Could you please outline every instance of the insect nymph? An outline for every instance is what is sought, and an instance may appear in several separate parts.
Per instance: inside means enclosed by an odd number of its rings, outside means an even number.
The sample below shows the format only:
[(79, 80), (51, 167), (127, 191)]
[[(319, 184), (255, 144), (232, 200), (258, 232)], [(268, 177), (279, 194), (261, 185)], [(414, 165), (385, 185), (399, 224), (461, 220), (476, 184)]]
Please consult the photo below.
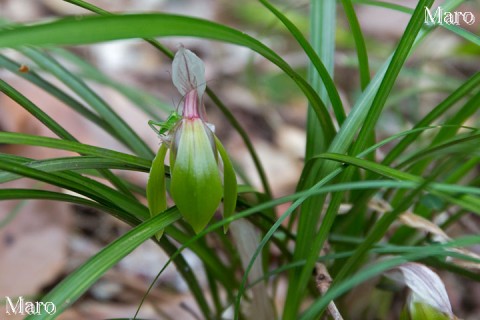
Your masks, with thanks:
[(174, 128), (177, 123), (182, 119), (182, 116), (176, 111), (172, 111), (168, 117), (165, 121), (157, 121), (149, 120), (148, 124), (152, 129), (154, 131), (163, 139), (161, 140), (168, 140), (167, 136), (169, 131)]

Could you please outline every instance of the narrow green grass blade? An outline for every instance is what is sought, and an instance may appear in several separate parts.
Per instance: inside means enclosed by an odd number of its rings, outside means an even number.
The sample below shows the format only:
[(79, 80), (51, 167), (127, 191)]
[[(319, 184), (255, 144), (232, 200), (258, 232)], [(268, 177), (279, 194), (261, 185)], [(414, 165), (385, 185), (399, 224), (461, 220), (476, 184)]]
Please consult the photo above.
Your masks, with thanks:
[(45, 314), (27, 317), (27, 319), (34, 319), (38, 320), (45, 319), (54, 319), (63, 311), (72, 304), (91, 286), (107, 271), (111, 268), (124, 257), (155, 234), (159, 230), (163, 229), (169, 225), (180, 219), (180, 215), (176, 208), (172, 208), (162, 214), (148, 220), (131, 230), (103, 249), (66, 278), (41, 300), (51, 302), (57, 307), (57, 314), (51, 315)]
[[(96, 13), (103, 16), (111, 16), (115, 14), (113, 13), (105, 10), (90, 3), (86, 2), (82, 0), (64, 0), (64, 1), (85, 9), (94, 13)], [(174, 55), (169, 49), (153, 38), (142, 38), (164, 54), (171, 59), (173, 59)]]
[[(354, 8), (352, 4), (351, 0), (342, 0), (342, 4), (353, 36), (356, 48), (358, 62), (358, 66), (360, 77), (360, 81), (361, 91), (365, 90), (368, 85), (370, 81), (370, 71), (369, 67), (368, 56), (364, 39)], [(367, 137), (368, 141), (367, 144), (371, 145), (375, 143), (375, 133), (373, 132)], [(372, 154), (368, 157), (373, 161), (376, 155)]]
[[(456, 25), (444, 23), (440, 25), (440, 26), (454, 33), (468, 41), (480, 47), (480, 37), (477, 35)], [(354, 2), (375, 6), (382, 7), (401, 12), (410, 14), (414, 11), (411, 8), (396, 4), (387, 2), (366, 0), (353, 0)]]
[(50, 184), (76, 192), (101, 203), (122, 209), (130, 214), (143, 220), (149, 216), (147, 208), (138, 202), (138, 200), (127, 197), (119, 192), (96, 181), (71, 172), (57, 173), (50, 173), (31, 168), (20, 163), (7, 160), (2, 160), (0, 163), (0, 169), (22, 176), (45, 182)]
[(102, 72), (96, 67), (67, 50), (59, 48), (55, 48), (48, 50), (51, 52), (71, 62), (80, 69), (80, 77), (88, 80), (92, 80), (98, 83), (112, 88), (124, 96), (148, 115), (155, 118), (158, 117), (158, 111), (162, 111), (165, 113), (170, 113), (174, 108), (173, 106), (162, 101), (148, 92), (140, 89), (131, 87), (111, 78)]
[[(335, 41), (336, 3), (332, 0), (322, 1), (310, 0), (310, 39), (311, 45), (316, 53), (320, 58), (331, 77), (333, 78), (334, 61)], [(313, 115), (312, 110), (309, 109), (307, 116), (307, 132), (306, 155), (307, 160), (314, 155), (323, 152), (328, 148), (330, 141), (323, 136), (321, 130), (322, 124), (318, 122)], [(325, 87), (322, 83), (318, 73), (313, 71), (313, 63), (309, 65), (308, 74), (308, 79), (310, 84), (319, 95), (322, 100), (325, 101), (327, 106), (331, 105)]]
[[(317, 54), (314, 49), (300, 31), (284, 14), (274, 7), (271, 3), (266, 0), (259, 0), (262, 4), (280, 20), (290, 32), (297, 41), (309, 58), (311, 63), (316, 70), (318, 76), (322, 81), (329, 98), (338, 123), (341, 124), (345, 119), (345, 113), (341, 99), (334, 83), (332, 77), (326, 67), (322, 62), (320, 58)], [(330, 22), (326, 22), (326, 24), (331, 24)], [(335, 24), (333, 19), (333, 25)]]
[[(218, 281), (229, 291), (234, 291), (237, 284), (236, 278), (231, 277), (231, 271), (224, 262), (222, 263), (218, 255), (216, 250), (210, 247), (205, 243), (190, 243), (188, 248), (196, 254), (200, 258), (207, 268), (215, 274)], [(193, 236), (192, 234), (185, 234), (181, 232), (177, 229), (172, 226), (166, 229), (166, 233), (172, 238), (177, 241), (181, 244), (188, 242)]]
[(477, 46), (480, 46), (480, 37), (477, 35), (473, 33), (458, 26), (454, 25), (446, 24), (442, 24), (443, 27), (448, 30), (456, 34), (461, 37)]
[[(314, 49), (322, 60), (331, 76), (333, 78), (334, 65), (336, 18), (336, 2), (331, 0), (325, 1), (318, 1), (312, 0), (310, 3), (310, 41)], [(314, 209), (312, 210), (310, 206), (317, 208), (323, 207), (324, 196), (308, 199), (302, 205), (298, 222), (298, 235), (294, 253), (294, 261), (304, 259), (306, 255), (310, 254), (310, 246), (306, 243), (310, 243), (315, 233), (315, 228), (320, 216), (320, 210)], [(309, 109), (307, 116), (307, 128), (306, 159), (307, 161), (317, 154), (329, 149), (332, 145), (325, 142), (319, 130), (319, 123), (313, 118)], [(291, 271), (289, 274), (289, 283), (292, 283), (287, 292), (287, 299), (289, 303), (285, 305), (283, 316), (284, 319), (296, 318), (305, 290), (300, 293), (295, 290), (298, 285), (298, 273)], [(324, 101), (329, 101), (327, 96), (325, 87), (310, 65), (309, 72), (309, 81)], [(312, 174), (305, 182), (305, 186), (309, 187), (314, 185), (317, 181), (335, 171), (335, 170), (321, 174), (321, 164), (317, 163), (312, 166)], [(345, 124), (344, 120), (341, 124)], [(338, 135), (337, 134), (332, 143)]]
[(23, 200), (17, 202), (12, 208), (5, 211), (3, 216), (0, 220), (0, 230), (4, 228), (10, 224), (18, 215), (25, 205), (27, 205), (30, 199), (21, 199)]
[[(423, 178), (415, 175), (392, 168), (367, 160), (339, 154), (326, 153), (318, 156), (323, 158), (340, 162), (346, 164), (357, 166), (364, 169), (372, 171), (389, 178), (397, 180), (414, 182), (418, 184), (423, 182)], [(436, 182), (431, 182), (427, 188), (441, 192), (454, 194), (461, 193), (469, 193), (477, 195), (480, 195), (480, 188), (475, 186), (466, 186)], [(480, 208), (476, 209), (480, 211)]]
[[(437, 130), (442, 126), (428, 126), (424, 127), (414, 128), (413, 129), (401, 132), (391, 136), (383, 140), (368, 148), (358, 155), (361, 157), (367, 156), (375, 150), (385, 145), (403, 137), (411, 135), (417, 135), (423, 132), (430, 130), (437, 129)], [(307, 161), (306, 163), (300, 179), (299, 186), (298, 190), (304, 190), (307, 184), (306, 182), (308, 178), (312, 173), (312, 170), (314, 166), (314, 162), (319, 161), (323, 161), (316, 156)]]
[[(423, 119), (416, 123), (413, 129), (424, 127), (429, 125), (452, 107), (453, 107), (455, 103), (466, 96), (467, 94), (480, 86), (480, 72), (478, 72), (466, 81), (445, 99), (436, 107), (426, 115)], [(419, 132), (414, 134), (406, 136), (397, 144), (393, 148), (386, 156), (382, 163), (387, 165), (392, 163), (409, 145), (417, 139), (421, 132)]]
[(397, 4), (388, 2), (371, 0), (352, 0), (356, 3), (359, 3), (374, 6), (381, 7), (397, 11), (403, 12), (408, 14), (412, 14), (414, 12), (411, 8)]
[[(413, 181), (420, 183), (424, 183), (423, 178), (415, 175), (397, 170), (374, 162), (345, 155), (335, 154), (323, 154), (318, 156), (330, 160), (335, 160), (343, 163), (347, 163), (356, 166), (369, 170), (381, 175), (394, 179)], [(480, 198), (462, 195), (464, 196), (461, 196), (454, 193), (458, 191), (455, 189), (461, 186), (455, 185), (451, 185), (445, 189), (451, 191), (443, 191), (439, 192), (435, 191), (435, 186), (443, 184), (439, 184), (431, 182), (428, 186), (428, 188), (433, 194), (438, 195), (455, 204), (459, 205), (468, 210), (480, 214)], [(448, 194), (453, 193), (452, 196)]]
[(357, 154), (365, 147), (365, 140), (370, 133), (375, 130), (374, 128), (397, 77), (404, 64), (422, 26), (424, 22), (424, 14), (425, 8), (430, 8), (433, 3), (433, 0), (420, 0), (397, 47), (380, 86), (369, 110), (364, 124), (361, 129), (357, 139), (352, 148), (352, 154)]
[(112, 13), (94, 5), (90, 3), (86, 2), (82, 0), (63, 0), (66, 2), (70, 3), (74, 5), (85, 9), (89, 11), (94, 12), (101, 15), (113, 15), (113, 13)]
[[(336, 1), (332, 0), (320, 1), (310, 0), (310, 41), (313, 48), (323, 62), (327, 70), (333, 79), (334, 69), (335, 43), (336, 17)], [(315, 229), (320, 218), (320, 210), (318, 209), (323, 207), (324, 196), (311, 198), (303, 203), (300, 211), (297, 230), (298, 235), (294, 253), (294, 261), (303, 259), (311, 253), (310, 243), (316, 231)], [(307, 116), (307, 130), (306, 153), (305, 157), (307, 161), (315, 155), (324, 152), (330, 148), (338, 135), (338, 133), (330, 144), (323, 136), (320, 130), (322, 125), (314, 118), (309, 108)], [(298, 285), (298, 273), (291, 271), (289, 274), (288, 282), (291, 284), (287, 292), (287, 301), (290, 302), (284, 306), (283, 319), (295, 319), (300, 306), (301, 301), (306, 290), (297, 291)], [(309, 65), (308, 76), (309, 82), (312, 86), (319, 94), (321, 99), (330, 103), (325, 87), (322, 83), (318, 73), (314, 72), (312, 63)], [(312, 175), (307, 178), (305, 185), (308, 187), (315, 185), (316, 182), (335, 171), (333, 170), (321, 173), (321, 164), (314, 164), (312, 171)], [(346, 121), (342, 121), (343, 126)]]
[(364, 90), (367, 86), (370, 81), (370, 72), (367, 51), (364, 38), (361, 29), (353, 6), (351, 0), (342, 0), (342, 4), (344, 8), (350, 27), (355, 42), (357, 54), (358, 62), (360, 77), (360, 81), (362, 90)]
[[(204, 319), (209, 319), (212, 314), (210, 307), (205, 297), (205, 293), (198, 281), (194, 273), (192, 268), (181, 254), (177, 254), (179, 255), (175, 255), (175, 259), (173, 260), (177, 269), (187, 283), (192, 294), (202, 313)], [(167, 237), (162, 237), (160, 244), (163, 250), (171, 257), (174, 255), (178, 248), (169, 241)]]
[[(475, 139), (475, 135), (467, 140), (461, 140), (461, 135), (459, 136), (460, 140), (456, 141), (456, 139), (449, 143), (450, 138), (454, 137), (458, 130), (462, 128), (462, 124), (473, 114), (477, 111), (480, 104), (480, 91), (473, 96), (459, 109), (457, 113), (446, 120), (445, 124), (437, 134), (430, 144), (435, 147), (428, 148), (424, 154), (416, 153), (412, 154), (409, 158), (401, 163), (401, 165), (424, 158), (414, 164), (410, 171), (415, 174), (420, 175), (424, 172), (430, 163), (428, 156), (443, 152), (444, 149), (449, 149), (453, 152), (461, 152), (462, 142), (467, 142), (471, 139)], [(475, 145), (472, 145), (472, 151), (475, 151)]]
[(0, 79), (0, 92), (2, 92), (20, 105), (26, 110), (33, 115), (48, 128), (59, 137), (67, 140), (76, 141), (76, 139), (65, 129), (61, 126), (49, 116), (45, 112), (39, 108), (29, 100), (22, 94), (7, 83)]
[(135, 156), (103, 148), (88, 145), (76, 142), (57, 139), (17, 133), (5, 132), (0, 132), (0, 143), (7, 144), (16, 144), (36, 146), (58, 149), (81, 153), (82, 154), (96, 156), (115, 160), (149, 169), (151, 164), (150, 160), (145, 159)]
[[(82, 194), (101, 203), (115, 207), (140, 220), (145, 220), (150, 216), (147, 208), (135, 198), (127, 197), (124, 194), (97, 181), (73, 172), (65, 171), (67, 172), (50, 173), (50, 174), (27, 167), (23, 167), (21, 170), (27, 175), (32, 177), (32, 178), (47, 182), (51, 180), (53, 184), (73, 191), (78, 190)], [(65, 183), (65, 187), (61, 185)], [(56, 178), (60, 179), (57, 182)]]
[[(50, 159), (33, 161), (32, 159), (24, 158), (18, 158), (16, 159), (19, 163), (23, 163), (29, 167), (46, 172), (54, 172), (72, 170), (99, 169), (108, 169), (131, 170), (144, 172), (148, 172), (148, 170), (142, 167), (138, 167), (115, 160), (97, 157), (87, 156), (80, 157), (54, 158)], [(0, 183), (3, 183), (15, 180), (20, 178), (20, 176), (6, 172), (0, 172)], [(7, 155), (0, 153), (0, 160), (8, 160), (12, 161), (13, 159)]]
[[(421, 160), (422, 167), (425, 162), (430, 162), (431, 158), (434, 156), (438, 157), (443, 155), (448, 157), (459, 153), (471, 156), (476, 155), (480, 155), (480, 150), (479, 146), (480, 134), (474, 134), (472, 135), (468, 134), (467, 136), (463, 135), (459, 135), (454, 138), (432, 146), (424, 148), (412, 153), (395, 167), (398, 168), (403, 168), (413, 163), (417, 164)], [(416, 170), (410, 170), (411, 173), (418, 174)], [(424, 158), (429, 158), (429, 161), (428, 160)], [(416, 165), (415, 167), (412, 169), (416, 169)]]
[(402, 105), (408, 101), (414, 99), (418, 96), (422, 94), (435, 93), (441, 94), (445, 93), (446, 94), (450, 94), (452, 90), (457, 88), (451, 88), (451, 84), (438, 84), (440, 85), (425, 86), (427, 87), (420, 86), (408, 87), (404, 89), (395, 90), (391, 94), (389, 99), (387, 100), (385, 108), (392, 109), (396, 108), (397, 106)]
[[(132, 164), (137, 167), (151, 168), (150, 167), (151, 162), (141, 158), (102, 148), (90, 146), (73, 141), (68, 141), (50, 138), (14, 133), (0, 132), (0, 143), (15, 144), (21, 144), (46, 147), (71, 151), (86, 155), (90, 155), (117, 160)], [(100, 173), (110, 181), (121, 191), (130, 198), (134, 199), (134, 197), (126, 186), (124, 182), (107, 170), (100, 169)]]
[(214, 317), (215, 317), (220, 320), (223, 309), (223, 308), (217, 283), (216, 282), (215, 276), (211, 271), (207, 270), (206, 271), (207, 280), (211, 295), (212, 295), (213, 304), (215, 307), (215, 313)]
[(0, 200), (23, 200), (36, 199), (58, 201), (65, 202), (88, 207), (100, 210), (120, 219), (131, 225), (138, 225), (142, 221), (131, 216), (131, 219), (125, 219), (124, 213), (111, 206), (104, 205), (87, 199), (74, 196), (62, 193), (42, 190), (28, 189), (0, 189)]
[(458, 112), (454, 115), (449, 118), (445, 123), (446, 126), (442, 128), (435, 138), (433, 139), (432, 144), (437, 144), (443, 141), (445, 141), (453, 137), (464, 123), (475, 113), (479, 110), (480, 102), (480, 89), (476, 94), (472, 96)]
[(51, 57), (37, 50), (30, 48), (22, 48), (20, 51), (28, 57), (42, 68), (49, 72), (61, 81), (99, 113), (111, 126), (115, 131), (118, 136), (122, 138), (121, 142), (125, 143), (132, 151), (145, 158), (153, 158), (153, 153), (146, 144), (123, 119), (118, 116), (107, 103), (106, 101), (99, 96), (92, 90), (78, 77), (72, 73)]
[[(480, 163), (480, 156), (474, 156), (458, 168), (449, 174), (448, 178), (444, 181), (447, 183), (457, 183)], [(476, 184), (471, 184), (474, 185), (478, 185)]]

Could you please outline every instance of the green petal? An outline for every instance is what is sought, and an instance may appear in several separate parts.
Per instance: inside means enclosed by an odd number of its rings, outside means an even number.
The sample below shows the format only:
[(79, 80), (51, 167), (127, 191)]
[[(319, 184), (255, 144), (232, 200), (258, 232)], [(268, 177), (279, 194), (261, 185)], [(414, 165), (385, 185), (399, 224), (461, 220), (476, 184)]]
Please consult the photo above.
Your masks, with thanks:
[[(149, 210), (152, 217), (159, 214), (167, 209), (166, 196), (165, 173), (164, 161), (167, 151), (167, 147), (163, 143), (160, 147), (158, 152), (152, 163), (146, 189), (147, 198)], [(162, 231), (157, 232), (155, 236), (159, 241), (163, 233), (163, 229)]]
[(213, 216), (222, 198), (222, 185), (215, 156), (206, 131), (209, 130), (200, 119), (184, 119), (181, 128), (180, 139), (174, 166), (171, 170), (171, 176), (170, 193), (184, 219), (191, 225), (196, 233), (203, 230)]
[[(219, 153), (222, 159), (224, 167), (224, 185), (223, 208), (224, 208), (223, 212), (224, 218), (228, 218), (233, 215), (236, 207), (237, 193), (237, 184), (236, 175), (233, 166), (227, 153), (220, 141), (215, 136), (215, 143)], [(228, 230), (229, 224), (224, 224), (224, 232), (226, 233)]]

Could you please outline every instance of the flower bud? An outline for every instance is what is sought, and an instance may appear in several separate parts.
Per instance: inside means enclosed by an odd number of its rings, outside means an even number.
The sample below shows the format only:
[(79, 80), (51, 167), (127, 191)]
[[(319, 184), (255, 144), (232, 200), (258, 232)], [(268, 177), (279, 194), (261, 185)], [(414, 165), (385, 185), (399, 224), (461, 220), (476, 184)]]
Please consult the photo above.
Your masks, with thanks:
[[(169, 132), (170, 145), (163, 144), (157, 156), (164, 157), (160, 159), (155, 158), (153, 166), (163, 166), (166, 147), (170, 147), (170, 172), (171, 176), (170, 191), (171, 196), (183, 217), (197, 233), (204, 229), (215, 213), (223, 197), (224, 201), (224, 216), (227, 217), (234, 213), (236, 203), (237, 191), (236, 177), (230, 160), (223, 147), (212, 131), (213, 125), (207, 123), (203, 102), (203, 95), (205, 91), (204, 64), (194, 53), (181, 47), (175, 56), (172, 65), (172, 81), (180, 93), (184, 95), (184, 103), (182, 111), (182, 118)], [(152, 174), (165, 173), (160, 169), (156, 169), (152, 168), (147, 189), (150, 210), (152, 215), (159, 214), (155, 211), (166, 209), (165, 188), (158, 181), (158, 177), (153, 178)], [(219, 153), (223, 163), (224, 171), (222, 176), (219, 166), (218, 158)], [(160, 197), (161, 201), (154, 200), (154, 197)], [(160, 190), (160, 195), (156, 190)]]
[(213, 134), (203, 122), (200, 118), (188, 119), (182, 119), (182, 125), (177, 129), (179, 132), (175, 134), (176, 139), (172, 142), (177, 148), (176, 154), (171, 157), (171, 177), (170, 192), (175, 203), (185, 219), (194, 229), (197, 233), (205, 227), (212, 217), (222, 198), (223, 192), (222, 183), (217, 162), (215, 155), (216, 150), (212, 146), (210, 138)]

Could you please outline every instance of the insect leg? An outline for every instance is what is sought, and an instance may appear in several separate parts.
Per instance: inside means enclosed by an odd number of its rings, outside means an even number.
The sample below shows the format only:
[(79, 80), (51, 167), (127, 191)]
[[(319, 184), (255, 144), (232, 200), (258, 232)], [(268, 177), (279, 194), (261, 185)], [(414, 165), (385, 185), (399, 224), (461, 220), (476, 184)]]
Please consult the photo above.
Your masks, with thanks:
[(151, 120), (149, 120), (148, 123), (151, 129), (159, 135), (161, 134), (160, 130), (159, 130), (155, 127), (157, 126), (161, 128), (163, 127), (164, 123), (165, 122), (158, 122)]

